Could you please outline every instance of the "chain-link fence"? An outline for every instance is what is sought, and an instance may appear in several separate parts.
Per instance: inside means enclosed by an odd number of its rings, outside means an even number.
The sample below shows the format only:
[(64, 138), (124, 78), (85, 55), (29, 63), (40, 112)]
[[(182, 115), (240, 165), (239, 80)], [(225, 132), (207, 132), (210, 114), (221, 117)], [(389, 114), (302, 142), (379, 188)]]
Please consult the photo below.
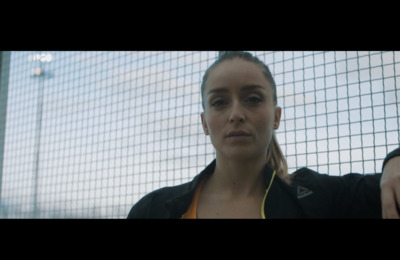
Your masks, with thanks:
[[(127, 51), (90, 52), (59, 51), (55, 52), (3, 52), (1, 87), (0, 146), (0, 155), (3, 159), (0, 175), (0, 218), (125, 218), (133, 204), (150, 191), (169, 185), (176, 185), (190, 180), (214, 159), (215, 154), (210, 141), (203, 133), (200, 121), (201, 106), (200, 89), (201, 79), (206, 69), (218, 56), (218, 52), (212, 51), (143, 52)], [(252, 51), (269, 66), (278, 86), (278, 104), (283, 110), (280, 128), (277, 132), (277, 138), (288, 161), (290, 173), (303, 166), (334, 176), (351, 172), (366, 173), (380, 172), (383, 159), (388, 152), (399, 146), (400, 112), (400, 52), (342, 52), (306, 52), (296, 51), (270, 52)]]

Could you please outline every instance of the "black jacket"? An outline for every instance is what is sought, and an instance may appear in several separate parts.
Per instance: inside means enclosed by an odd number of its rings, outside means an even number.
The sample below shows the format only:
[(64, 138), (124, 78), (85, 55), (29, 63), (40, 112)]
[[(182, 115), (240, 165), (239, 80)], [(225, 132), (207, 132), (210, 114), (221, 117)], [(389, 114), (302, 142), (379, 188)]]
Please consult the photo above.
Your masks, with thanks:
[[(307, 168), (302, 168), (293, 173), (292, 183), (288, 185), (278, 177), (274, 179), (265, 202), (265, 218), (381, 218), (380, 174), (348, 174), (341, 176), (332, 176), (321, 174)], [(161, 188), (146, 195), (133, 206), (127, 218), (181, 218), (188, 208), (193, 198), (196, 187), (203, 175), (213, 173), (216, 164), (215, 160), (191, 181), (177, 186)], [(267, 187), (274, 171), (266, 165), (263, 170)], [(400, 155), (400, 147), (389, 154), (385, 159), (383, 165), (391, 158)]]

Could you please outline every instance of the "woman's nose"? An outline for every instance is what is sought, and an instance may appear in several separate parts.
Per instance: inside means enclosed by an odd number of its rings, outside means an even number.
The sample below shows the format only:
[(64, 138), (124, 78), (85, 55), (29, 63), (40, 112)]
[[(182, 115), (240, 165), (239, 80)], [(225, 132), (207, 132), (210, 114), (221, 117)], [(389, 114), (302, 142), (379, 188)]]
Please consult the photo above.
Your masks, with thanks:
[(246, 117), (242, 107), (241, 107), (240, 103), (236, 102), (237, 103), (233, 103), (230, 113), (229, 122), (234, 123), (240, 122), (244, 122)]

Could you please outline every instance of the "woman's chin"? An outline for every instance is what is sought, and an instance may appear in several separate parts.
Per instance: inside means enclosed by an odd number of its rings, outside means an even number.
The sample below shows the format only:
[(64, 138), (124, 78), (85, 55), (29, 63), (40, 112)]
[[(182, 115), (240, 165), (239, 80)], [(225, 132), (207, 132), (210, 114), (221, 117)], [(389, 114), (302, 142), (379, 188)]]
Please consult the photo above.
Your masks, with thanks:
[(234, 160), (248, 160), (257, 157), (259, 157), (260, 153), (258, 152), (256, 152), (252, 149), (247, 149), (243, 147), (239, 147), (241, 148), (233, 148), (223, 152), (222, 155), (226, 158), (228, 158)]

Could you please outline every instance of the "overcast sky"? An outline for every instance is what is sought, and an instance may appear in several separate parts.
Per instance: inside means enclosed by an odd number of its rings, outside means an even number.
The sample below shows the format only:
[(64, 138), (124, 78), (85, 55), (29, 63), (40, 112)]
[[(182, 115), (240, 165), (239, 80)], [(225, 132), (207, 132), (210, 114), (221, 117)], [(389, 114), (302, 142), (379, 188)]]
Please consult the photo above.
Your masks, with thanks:
[[(174, 185), (190, 180), (214, 159), (214, 150), (209, 140), (203, 133), (200, 122), (200, 86), (202, 74), (217, 56), (217, 52), (47, 52), (45, 56), (33, 56), (36, 52), (12, 52), (11, 62), (3, 175), (2, 200), (29, 213), (32, 209), (32, 197), (34, 183), (35, 143), (37, 139), (37, 106), (39, 98), (39, 87), (43, 86), (43, 105), (39, 160), (38, 204), (46, 216), (125, 217), (133, 203), (150, 191), (168, 185)], [(282, 123), (276, 135), (287, 158), (291, 171), (306, 166), (323, 173), (338, 175), (350, 172), (371, 173), (379, 170), (386, 152), (399, 144), (399, 100), (400, 54), (358, 52), (255, 52), (269, 65), (278, 86), (278, 105), (283, 107)], [(35, 76), (36, 68), (41, 66), (43, 75)]]

